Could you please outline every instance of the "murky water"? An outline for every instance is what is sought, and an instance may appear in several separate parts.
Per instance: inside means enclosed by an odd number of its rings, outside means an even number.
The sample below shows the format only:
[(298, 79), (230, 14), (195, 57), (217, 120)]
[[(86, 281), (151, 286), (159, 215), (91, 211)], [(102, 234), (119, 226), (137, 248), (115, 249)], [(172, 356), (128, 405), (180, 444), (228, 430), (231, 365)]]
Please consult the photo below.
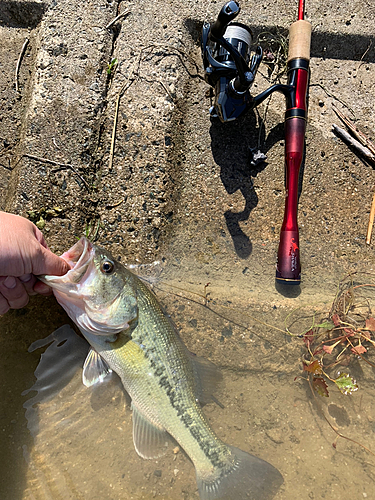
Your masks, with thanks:
[[(374, 456), (361, 445), (375, 452), (375, 410), (373, 382), (374, 372), (371, 366), (353, 357), (347, 369), (356, 380), (360, 389), (347, 397), (329, 384), (329, 398), (314, 394), (305, 380), (294, 377), (303, 376), (301, 357), (306, 350), (303, 339), (282, 333), (287, 323), (293, 333), (302, 333), (310, 325), (315, 311), (322, 317), (328, 313), (336, 292), (307, 306), (298, 299), (289, 304), (287, 299), (255, 300), (251, 294), (232, 284), (229, 296), (227, 288), (191, 279), (185, 280), (173, 272), (164, 274), (154, 289), (178, 327), (189, 349), (210, 359), (220, 367), (224, 377), (216, 397), (218, 401), (205, 405), (205, 412), (220, 438), (270, 462), (283, 473), (284, 484), (275, 500), (312, 499), (358, 499), (375, 497)], [(194, 469), (185, 453), (172, 445), (162, 459), (146, 461), (137, 456), (133, 446), (130, 401), (115, 379), (98, 390), (89, 390), (81, 384), (81, 369), (56, 396), (38, 406), (39, 431), (34, 440), (29, 433), (22, 405), (29, 396), (22, 397), (21, 392), (35, 382), (33, 374), (41, 352), (26, 353), (32, 341), (46, 336), (67, 320), (52, 298), (37, 297), (24, 311), (14, 311), (1, 318), (1, 450), (1, 477), (0, 498), (8, 500), (116, 499), (171, 499), (198, 500)], [(374, 363), (375, 356), (369, 351), (366, 358)], [(371, 289), (366, 289), (366, 295), (373, 304)], [(351, 440), (337, 436), (333, 428)]]

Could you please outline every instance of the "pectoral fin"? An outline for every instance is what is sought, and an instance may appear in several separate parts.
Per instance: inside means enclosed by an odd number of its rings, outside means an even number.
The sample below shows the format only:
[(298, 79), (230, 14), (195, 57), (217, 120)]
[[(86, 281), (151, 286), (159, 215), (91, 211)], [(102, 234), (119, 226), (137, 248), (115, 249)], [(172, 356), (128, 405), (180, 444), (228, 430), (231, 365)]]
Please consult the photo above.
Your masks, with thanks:
[(82, 377), (83, 384), (87, 387), (94, 385), (103, 381), (106, 376), (113, 372), (102, 358), (95, 350), (91, 348), (84, 363)]
[(133, 439), (136, 452), (143, 458), (148, 459), (155, 459), (160, 457), (165, 454), (168, 446), (169, 436), (167, 432), (163, 429), (158, 427), (152, 423), (145, 417), (142, 414), (134, 405), (132, 405), (133, 413)]

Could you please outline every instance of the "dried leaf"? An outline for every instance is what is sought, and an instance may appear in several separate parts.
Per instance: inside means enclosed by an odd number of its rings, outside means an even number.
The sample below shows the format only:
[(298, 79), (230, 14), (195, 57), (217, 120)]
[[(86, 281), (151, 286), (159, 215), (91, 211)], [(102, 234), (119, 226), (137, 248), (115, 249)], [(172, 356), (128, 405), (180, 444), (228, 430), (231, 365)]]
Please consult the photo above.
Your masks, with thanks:
[(314, 389), (320, 396), (325, 397), (329, 397), (328, 388), (326, 383), (323, 377), (313, 377), (312, 385)]
[(329, 354), (331, 354), (335, 346), (335, 345), (330, 346), (326, 345), (323, 345), (323, 351)]
[(313, 330), (311, 329), (307, 332), (306, 332), (303, 338), (305, 344), (308, 349), (313, 342), (314, 338)]
[(335, 314), (332, 316), (332, 320), (335, 326), (340, 326), (341, 322), (341, 321), (339, 317), (337, 314)]
[(362, 354), (368, 351), (367, 350), (363, 345), (358, 345), (352, 348), (351, 347), (351, 351), (355, 354)]
[(346, 395), (350, 394), (358, 390), (358, 385), (357, 385), (355, 380), (347, 373), (341, 373), (334, 381), (341, 392)]
[(370, 330), (375, 332), (375, 318), (370, 318), (366, 319), (366, 326), (365, 324), (366, 329)]
[(304, 371), (306, 371), (315, 375), (318, 375), (322, 373), (322, 368), (318, 360), (315, 360), (308, 365), (304, 365)]
[(371, 332), (369, 331), (361, 331), (361, 335), (367, 340), (371, 340)]

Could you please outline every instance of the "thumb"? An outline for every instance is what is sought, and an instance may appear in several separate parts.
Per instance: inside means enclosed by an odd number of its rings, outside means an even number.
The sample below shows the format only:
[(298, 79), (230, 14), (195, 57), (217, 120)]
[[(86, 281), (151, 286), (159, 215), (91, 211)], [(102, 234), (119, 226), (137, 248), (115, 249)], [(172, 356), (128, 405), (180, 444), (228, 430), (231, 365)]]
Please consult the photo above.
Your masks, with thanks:
[(44, 274), (55, 275), (60, 276), (65, 274), (69, 271), (70, 267), (65, 260), (53, 253), (48, 248), (42, 247), (42, 258), (40, 261), (40, 265), (35, 265), (36, 269), (32, 270), (35, 275)]

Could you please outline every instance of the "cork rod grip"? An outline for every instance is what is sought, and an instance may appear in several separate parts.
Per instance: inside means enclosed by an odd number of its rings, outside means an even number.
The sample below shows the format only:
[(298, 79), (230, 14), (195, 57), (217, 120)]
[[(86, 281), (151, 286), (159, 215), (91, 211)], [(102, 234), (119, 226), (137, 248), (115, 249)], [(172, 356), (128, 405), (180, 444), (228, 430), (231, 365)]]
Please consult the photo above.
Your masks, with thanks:
[(291, 25), (289, 33), (289, 41), (288, 62), (292, 60), (292, 59), (301, 58), (305, 59), (309, 61), (310, 59), (310, 53), (311, 31), (312, 30), (311, 25), (308, 21), (302, 20), (298, 20)]

